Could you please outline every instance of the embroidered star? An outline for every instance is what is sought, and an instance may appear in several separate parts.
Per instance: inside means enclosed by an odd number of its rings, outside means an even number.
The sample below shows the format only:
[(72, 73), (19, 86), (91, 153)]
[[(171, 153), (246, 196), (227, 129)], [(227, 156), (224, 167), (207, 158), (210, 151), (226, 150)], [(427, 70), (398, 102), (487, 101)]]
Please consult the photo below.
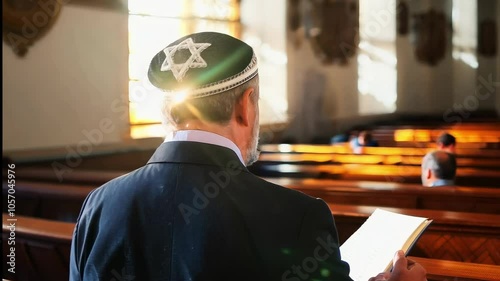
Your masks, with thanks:
[[(171, 71), (177, 81), (182, 81), (187, 72), (191, 68), (202, 68), (207, 67), (207, 63), (201, 56), (201, 52), (212, 45), (209, 43), (194, 43), (192, 39), (189, 38), (174, 46), (168, 47), (163, 50), (166, 56), (166, 57), (160, 69), (162, 71)], [(182, 49), (190, 50), (191, 55), (184, 63), (176, 64), (174, 61), (174, 57), (177, 51)]]

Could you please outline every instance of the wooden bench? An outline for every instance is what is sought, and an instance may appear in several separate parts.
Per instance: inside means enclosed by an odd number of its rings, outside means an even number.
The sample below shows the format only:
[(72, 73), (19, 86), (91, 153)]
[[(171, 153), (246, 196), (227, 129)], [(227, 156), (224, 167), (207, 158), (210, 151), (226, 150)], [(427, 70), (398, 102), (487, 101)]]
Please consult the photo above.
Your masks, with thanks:
[[(479, 187), (448, 187), (432, 188), (424, 187), (419, 184), (405, 184), (394, 182), (355, 181), (345, 180), (284, 178), (264, 178), (276, 184), (301, 191), (312, 196), (322, 198), (329, 203), (379, 206), (422, 209), (433, 209), (464, 212), (489, 213), (500, 214), (500, 189)], [(22, 215), (65, 221), (76, 221), (82, 204), (85, 198), (90, 191), (116, 176), (115, 174), (82, 171), (72, 173), (70, 180), (76, 183), (62, 184), (56, 182), (20, 181), (16, 183), (17, 212)], [(5, 197), (9, 187), (4, 181), (3, 186), (3, 193)], [(3, 212), (7, 211), (8, 206), (4, 204)], [(20, 176), (18, 172), (18, 178), (25, 178)], [(81, 180), (85, 183), (77, 183)]]
[[(297, 144), (264, 144), (259, 146), (259, 150), (263, 153), (303, 153), (326, 154), (353, 154), (351, 149), (348, 144), (325, 145)], [(434, 148), (422, 147), (424, 148), (412, 147), (384, 147), (366, 147), (363, 154), (368, 155), (405, 156), (423, 156), (428, 152), (434, 150)], [(500, 158), (500, 150), (486, 149), (462, 149), (458, 148), (456, 152), (459, 156), (475, 158), (492, 158), (496, 159)]]
[(492, 188), (470, 187), (450, 187), (430, 188), (414, 184), (387, 183), (375, 182), (353, 181), (305, 179), (281, 178), (264, 178), (267, 180), (276, 184), (300, 191), (315, 197), (321, 198), (328, 202), (339, 204), (367, 205), (419, 209), (429, 209), (450, 211), (483, 213), (500, 214), (500, 189)]
[(3, 228), (2, 235), (3, 255), (5, 259), (10, 253), (10, 248), (14, 246), (8, 244), (11, 228), (10, 222), (15, 224), (15, 275), (8, 271), (9, 266), (4, 264), (2, 278), (6, 278), (13, 281), (35, 280), (40, 281), (67, 281), (69, 278), (69, 261), (72, 235), (75, 224), (20, 216), (15, 217), (16, 221), (8, 221), (12, 218), (3, 213)]
[(412, 256), (409, 258), (420, 264), (427, 270), (427, 279), (430, 281), (465, 281), (488, 280), (498, 280), (498, 276), (500, 276), (500, 266), (494, 265), (489, 265), (473, 263), (459, 262), (444, 260), (430, 259)]
[[(383, 209), (403, 214), (430, 218), (434, 220), (424, 233), (410, 252), (411, 255), (436, 259), (450, 260), (468, 262), (497, 265), (500, 264), (500, 214), (485, 214), (431, 210), (425, 210), (383, 207)], [(340, 241), (342, 243), (356, 231), (366, 220), (369, 216), (378, 207), (368, 206), (347, 205), (339, 204), (329, 204), (336, 223)]]
[[(16, 183), (15, 190), (16, 210), (16, 214), (47, 219), (61, 221), (72, 222), (76, 222), (83, 202), (88, 194), (95, 188), (94, 186), (76, 185), (49, 183), (19, 181)], [(7, 194), (8, 186), (4, 181), (3, 186), (3, 192), (4, 198)], [(8, 204), (3, 204), (3, 212), (7, 212)]]
[[(104, 152), (97, 152), (86, 156), (82, 156), (78, 159), (71, 159), (71, 164), (77, 163), (76, 169), (109, 171), (118, 170), (130, 171), (146, 164), (153, 154), (156, 149), (126, 150), (121, 151), (116, 149)], [(53, 157), (46, 155), (35, 157), (30, 157), (24, 153), (19, 153), (19, 159), (14, 158), (17, 168), (23, 167), (40, 168), (52, 168), (54, 164), (62, 170), (71, 169), (74, 167), (69, 164), (66, 158), (76, 154), (69, 154), (66, 150), (64, 155), (59, 152), (52, 152)]]
[[(64, 281), (68, 280), (69, 272), (69, 266), (70, 246), (74, 224), (57, 222), (47, 220), (17, 216), (16, 241), (16, 268), (23, 268), (22, 272), (17, 270), (16, 275), (12, 275), (5, 272), (7, 267), (4, 266), (3, 278), (7, 278), (13, 281), (29, 280), (52, 281)], [(481, 264), (443, 260), (411, 256), (409, 258), (418, 262), (427, 269), (428, 279), (431, 281), (437, 281), (452, 280), (456, 281), (465, 280), (469, 281), (474, 280), (497, 280), (500, 275), (500, 266), (495, 265)], [(4, 213), (3, 218), (3, 223), (2, 242), (4, 246), (4, 255), (5, 257), (6, 242), (10, 231), (7, 217)]]
[(392, 146), (398, 146), (410, 143), (415, 144), (428, 144), (433, 145), (441, 133), (445, 131), (451, 134), (457, 138), (457, 146), (461, 147), (476, 148), (486, 148), (488, 147), (499, 148), (500, 140), (500, 122), (491, 120), (493, 122), (483, 123), (478, 123), (462, 124), (450, 126), (446, 124), (440, 124), (438, 123), (432, 124), (389, 126), (375, 126), (371, 131), (374, 139), (378, 140), (381, 145)]
[[(69, 184), (73, 183), (87, 185), (99, 186), (111, 180), (127, 173), (126, 171), (103, 171), (91, 170), (75, 169), (71, 171), (68, 171), (60, 176), (51, 168), (24, 168), (20, 167), (16, 169), (16, 179), (24, 181), (50, 182), (59, 183), (65, 183)], [(5, 179), (5, 172), (4, 174), (4, 181)]]
[[(300, 191), (315, 197), (321, 198), (328, 202), (342, 204), (366, 205), (421, 209), (432, 209), (465, 212), (500, 214), (500, 189), (479, 187), (448, 187), (432, 188), (424, 187), (418, 184), (405, 184), (393, 182), (356, 181), (342, 180), (318, 179), (273, 178), (264, 178), (276, 184)], [(16, 200), (21, 203), (16, 206), (19, 214), (63, 221), (76, 221), (81, 205), (89, 192), (105, 182), (93, 184), (88, 183), (80, 184), (75, 183), (65, 184), (50, 182), (18, 181), (16, 185)], [(8, 185), (3, 182), (3, 195), (7, 195)], [(80, 179), (80, 172), (74, 172), (75, 179)], [(97, 180), (86, 177), (85, 180), (92, 182)], [(7, 211), (7, 205), (4, 205), (3, 211)], [(98, 176), (97, 179), (108, 180)], [(84, 175), (88, 175), (85, 171)]]
[[(325, 154), (303, 153), (262, 153), (259, 158), (259, 163), (267, 163), (274, 164), (278, 163), (289, 164), (361, 164), (389, 165), (421, 166), (423, 156), (397, 155), (377, 155), (355, 154)], [(495, 169), (500, 170), (500, 159), (462, 157), (458, 156), (457, 159), (457, 167), (463, 167), (478, 168)]]
[[(362, 164), (322, 164), (314, 165), (304, 164), (260, 163), (258, 162), (248, 168), (254, 173), (259, 176), (266, 177), (284, 177), (307, 178), (327, 178), (332, 179), (355, 180), (377, 181), (386, 182), (421, 183), (421, 168), (416, 166), (386, 165)], [(456, 184), (460, 186), (489, 186), (493, 187), (497, 186), (500, 181), (500, 171), (496, 170), (488, 170), (469, 168), (457, 168)]]

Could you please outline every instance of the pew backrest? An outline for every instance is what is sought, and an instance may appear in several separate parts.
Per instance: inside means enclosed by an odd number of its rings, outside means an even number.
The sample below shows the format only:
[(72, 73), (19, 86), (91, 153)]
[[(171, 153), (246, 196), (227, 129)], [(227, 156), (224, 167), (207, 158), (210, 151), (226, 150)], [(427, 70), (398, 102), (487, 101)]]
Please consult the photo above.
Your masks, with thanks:
[[(19, 280), (60, 281), (69, 279), (69, 260), (72, 235), (75, 224), (47, 220), (16, 215), (13, 222), (13, 218), (3, 213), (3, 222), (2, 241), (4, 257), (10, 258), (7, 256), (13, 252), (15, 255), (15, 275), (8, 271), (9, 266), (4, 264), (3, 277), (14, 281)], [(9, 244), (9, 238), (12, 237), (12, 230), (15, 230), (15, 246)]]

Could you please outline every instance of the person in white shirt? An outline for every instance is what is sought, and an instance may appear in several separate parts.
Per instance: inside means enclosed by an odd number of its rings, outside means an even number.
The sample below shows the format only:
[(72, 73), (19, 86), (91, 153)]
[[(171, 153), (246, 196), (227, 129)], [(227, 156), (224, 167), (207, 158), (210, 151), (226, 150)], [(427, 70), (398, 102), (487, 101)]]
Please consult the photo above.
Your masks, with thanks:
[(427, 153), (423, 158), (421, 168), (422, 168), (422, 172), (421, 176), (422, 180), (422, 184), (429, 187), (442, 186), (454, 186), (455, 184), (456, 171), (457, 167), (456, 158), (454, 154), (447, 152), (443, 150), (438, 150)]

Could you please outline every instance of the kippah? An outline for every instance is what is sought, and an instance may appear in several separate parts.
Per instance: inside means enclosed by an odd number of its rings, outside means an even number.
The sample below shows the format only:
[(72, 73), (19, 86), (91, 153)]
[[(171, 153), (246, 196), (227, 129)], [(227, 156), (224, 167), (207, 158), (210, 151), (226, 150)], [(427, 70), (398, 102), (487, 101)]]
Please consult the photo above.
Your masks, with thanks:
[(218, 94), (236, 87), (248, 81), (257, 75), (257, 60), (252, 48), (247, 44), (235, 38), (225, 34), (213, 32), (202, 32), (185, 36), (170, 44), (154, 56), (149, 66), (148, 75), (149, 81), (156, 87), (173, 96), (179, 93), (187, 94), (187, 98), (199, 98)]

